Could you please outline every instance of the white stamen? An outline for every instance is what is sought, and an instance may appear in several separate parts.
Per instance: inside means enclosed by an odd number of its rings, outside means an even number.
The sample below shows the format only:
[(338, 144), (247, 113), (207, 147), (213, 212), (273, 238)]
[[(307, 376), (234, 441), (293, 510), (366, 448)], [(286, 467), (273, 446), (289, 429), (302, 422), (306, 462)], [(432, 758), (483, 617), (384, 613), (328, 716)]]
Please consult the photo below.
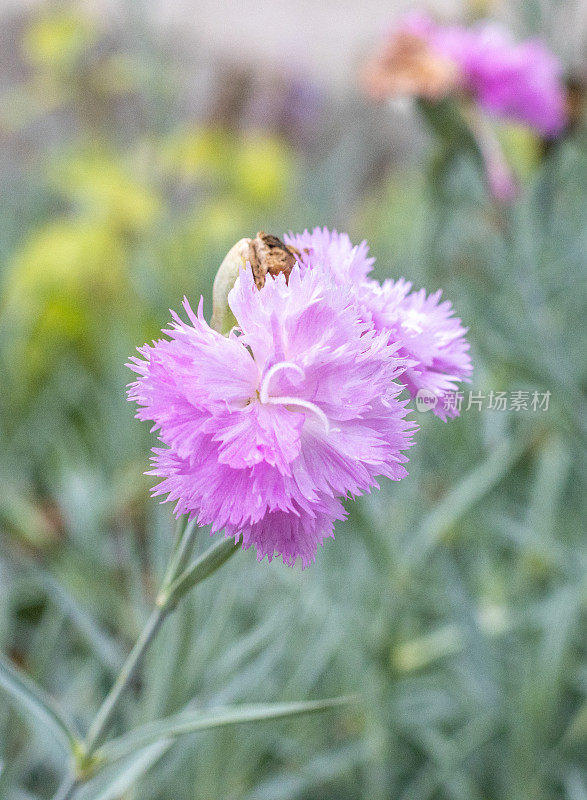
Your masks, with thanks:
[(304, 375), (303, 369), (296, 364), (291, 362), (283, 361), (275, 364), (268, 370), (262, 382), (259, 392), (259, 396), (262, 403), (266, 403), (269, 402), (268, 391), (269, 393), (269, 384), (273, 375), (282, 370), (288, 369), (296, 371), (303, 379)]
[(284, 405), (290, 405), (303, 407), (312, 412), (319, 418), (323, 425), (326, 433), (330, 433), (330, 425), (327, 417), (323, 411), (314, 403), (299, 398), (282, 396), (280, 397), (271, 397), (266, 400), (267, 404)]
[(327, 434), (330, 430), (330, 425), (326, 414), (315, 404), (310, 401), (299, 398), (287, 396), (281, 396), (269, 397), (269, 384), (272, 377), (279, 371), (286, 369), (292, 369), (298, 373), (301, 377), (304, 377), (304, 370), (298, 365), (291, 362), (279, 362), (271, 367), (267, 372), (262, 382), (259, 392), (259, 398), (261, 402), (265, 404), (298, 406), (306, 409), (314, 413), (321, 422)]

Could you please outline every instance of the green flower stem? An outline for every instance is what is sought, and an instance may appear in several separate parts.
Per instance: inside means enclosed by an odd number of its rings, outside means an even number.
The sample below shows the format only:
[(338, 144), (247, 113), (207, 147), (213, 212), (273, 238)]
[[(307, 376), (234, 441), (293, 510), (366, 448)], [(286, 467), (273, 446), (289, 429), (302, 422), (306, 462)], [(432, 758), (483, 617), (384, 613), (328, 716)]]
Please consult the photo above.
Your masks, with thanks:
[(85, 757), (90, 758), (103, 739), (104, 734), (108, 727), (114, 712), (122, 694), (133, 678), (146, 651), (158, 632), (169, 611), (167, 608), (154, 608), (147, 622), (126, 661), (111, 690), (105, 699), (89, 729), (84, 745)]
[(189, 557), (196, 533), (196, 524), (188, 524), (173, 552), (154, 608), (111, 689), (90, 726), (85, 740), (76, 747), (74, 754), (76, 766), (76, 774), (65, 781), (52, 800), (71, 800), (79, 786), (90, 777), (99, 764), (95, 757), (96, 750), (102, 743), (120, 699), (135, 675), (145, 653), (156, 636), (166, 618), (176, 607), (180, 599), (195, 586), (213, 573), (229, 559), (239, 548), (232, 538), (218, 541), (184, 570), (185, 563)]

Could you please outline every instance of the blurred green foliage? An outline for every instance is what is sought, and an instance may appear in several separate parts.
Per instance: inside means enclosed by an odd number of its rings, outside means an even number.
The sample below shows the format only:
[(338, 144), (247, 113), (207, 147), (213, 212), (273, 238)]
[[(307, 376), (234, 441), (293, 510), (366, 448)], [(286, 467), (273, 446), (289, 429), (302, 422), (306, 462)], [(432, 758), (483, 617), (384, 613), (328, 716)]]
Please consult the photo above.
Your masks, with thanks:
[[(536, 140), (517, 128), (498, 133), (524, 182), (521, 199), (508, 210), (490, 204), (475, 165), (467, 155), (402, 165), (341, 210), (348, 153), (361, 153), (362, 126), (346, 128), (344, 144), (318, 163), (267, 131), (241, 131), (182, 117), (171, 70), (163, 76), (156, 53), (103, 46), (104, 33), (77, 13), (57, 11), (29, 20), (22, 30), (23, 78), (0, 98), (0, 126), (18, 146), (17, 165), (3, 146), (0, 164), (7, 188), (0, 225), (0, 447), (0, 648), (62, 703), (82, 727), (88, 724), (143, 624), (172, 543), (171, 509), (148, 499), (149, 480), (142, 475), (153, 440), (124, 399), (125, 361), (136, 346), (156, 336), (185, 293), (193, 302), (203, 293), (209, 315), (212, 275), (235, 240), (262, 228), (275, 233), (317, 224), (344, 225), (355, 240), (369, 239), (379, 278), (403, 276), (433, 291), (441, 286), (469, 327), (475, 362), (474, 391), (551, 391), (548, 412), (467, 412), (448, 425), (414, 412), (423, 429), (410, 458), (410, 477), (357, 502), (310, 570), (255, 563), (253, 552), (237, 556), (169, 618), (116, 722), (116, 732), (179, 710), (226, 703), (315, 698), (360, 691), (361, 705), (319, 716), (219, 729), (139, 749), (117, 773), (100, 775), (84, 789), (83, 798), (244, 798), (248, 800), (586, 800), (587, 716), (585, 494), (585, 186), (587, 167), (582, 131), (542, 155)], [(63, 775), (60, 744), (36, 729), (0, 694), (0, 796), (16, 800), (50, 797)], [(59, 137), (45, 141), (43, 124), (65, 118)]]

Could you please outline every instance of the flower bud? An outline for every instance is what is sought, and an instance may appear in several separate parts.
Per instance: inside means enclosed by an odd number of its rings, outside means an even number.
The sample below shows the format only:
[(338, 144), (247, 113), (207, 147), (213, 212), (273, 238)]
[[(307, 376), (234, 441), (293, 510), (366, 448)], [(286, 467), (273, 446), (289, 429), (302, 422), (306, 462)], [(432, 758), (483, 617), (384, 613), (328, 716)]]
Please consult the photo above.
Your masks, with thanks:
[(459, 72), (456, 66), (451, 60), (436, 53), (424, 38), (409, 32), (399, 32), (396, 36), (385, 43), (383, 49), (368, 61), (363, 70), (362, 79), (363, 85), (368, 94), (379, 100), (391, 97), (404, 96), (422, 97), (431, 100), (438, 100), (446, 96), (458, 86), (460, 79)]
[(250, 238), (242, 238), (229, 251), (222, 262), (215, 277), (213, 285), (213, 310), (211, 322), (211, 328), (223, 334), (227, 334), (234, 325), (236, 321), (228, 304), (228, 295), (235, 283), (240, 271), (247, 264), (250, 242)]
[(282, 272), (287, 282), (289, 276), (299, 254), (296, 248), (286, 245), (277, 237), (260, 231), (254, 239), (248, 238), (241, 239), (230, 249), (219, 268), (213, 284), (213, 312), (210, 326), (220, 333), (227, 334), (236, 322), (228, 303), (228, 295), (235, 283), (240, 271), (248, 262), (252, 271), (255, 284), (259, 290), (264, 286), (268, 274), (274, 278)]

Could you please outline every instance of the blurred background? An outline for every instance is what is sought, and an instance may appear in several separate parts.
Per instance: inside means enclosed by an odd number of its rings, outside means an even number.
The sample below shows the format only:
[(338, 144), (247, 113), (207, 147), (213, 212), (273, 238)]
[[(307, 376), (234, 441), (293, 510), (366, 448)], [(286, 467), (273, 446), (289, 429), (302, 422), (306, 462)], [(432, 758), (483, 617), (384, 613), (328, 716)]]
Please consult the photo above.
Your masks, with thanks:
[[(360, 92), (359, 68), (406, 4), (392, 0), (217, 3), (211, 1), (46, 3), (3, 1), (0, 10), (0, 650), (65, 705), (83, 727), (91, 720), (148, 614), (173, 538), (172, 508), (149, 499), (148, 457), (153, 438), (125, 400), (126, 361), (136, 346), (155, 337), (185, 294), (210, 314), (212, 278), (224, 254), (240, 237), (327, 225), (369, 242), (379, 278), (403, 276), (432, 292), (442, 287), (471, 332), (475, 392), (551, 392), (547, 410), (469, 410), (450, 423), (413, 411), (423, 429), (410, 458), (410, 478), (349, 505), (350, 516), (308, 570), (256, 563), (253, 550), (235, 557), (168, 620), (115, 723), (119, 731), (195, 703), (203, 708), (220, 703), (307, 699), (361, 692), (359, 705), (310, 717), (208, 731), (135, 753), (118, 777), (98, 776), (79, 797), (193, 800), (587, 800), (586, 519), (586, 149), (580, 114), (587, 10), (584, 0), (474, 0), (428, 4), (443, 19), (464, 21), (486, 16), (504, 20), (520, 38), (540, 35), (560, 58), (580, 109), (563, 138), (547, 145), (521, 126), (495, 124), (501, 147), (521, 182), (520, 197), (507, 211), (491, 202), (476, 168), (464, 155), (439, 171), (436, 144), (410, 101), (376, 105)], [(0, 798), (50, 798), (63, 776), (64, 756), (58, 743), (34, 730), (0, 692)]]

